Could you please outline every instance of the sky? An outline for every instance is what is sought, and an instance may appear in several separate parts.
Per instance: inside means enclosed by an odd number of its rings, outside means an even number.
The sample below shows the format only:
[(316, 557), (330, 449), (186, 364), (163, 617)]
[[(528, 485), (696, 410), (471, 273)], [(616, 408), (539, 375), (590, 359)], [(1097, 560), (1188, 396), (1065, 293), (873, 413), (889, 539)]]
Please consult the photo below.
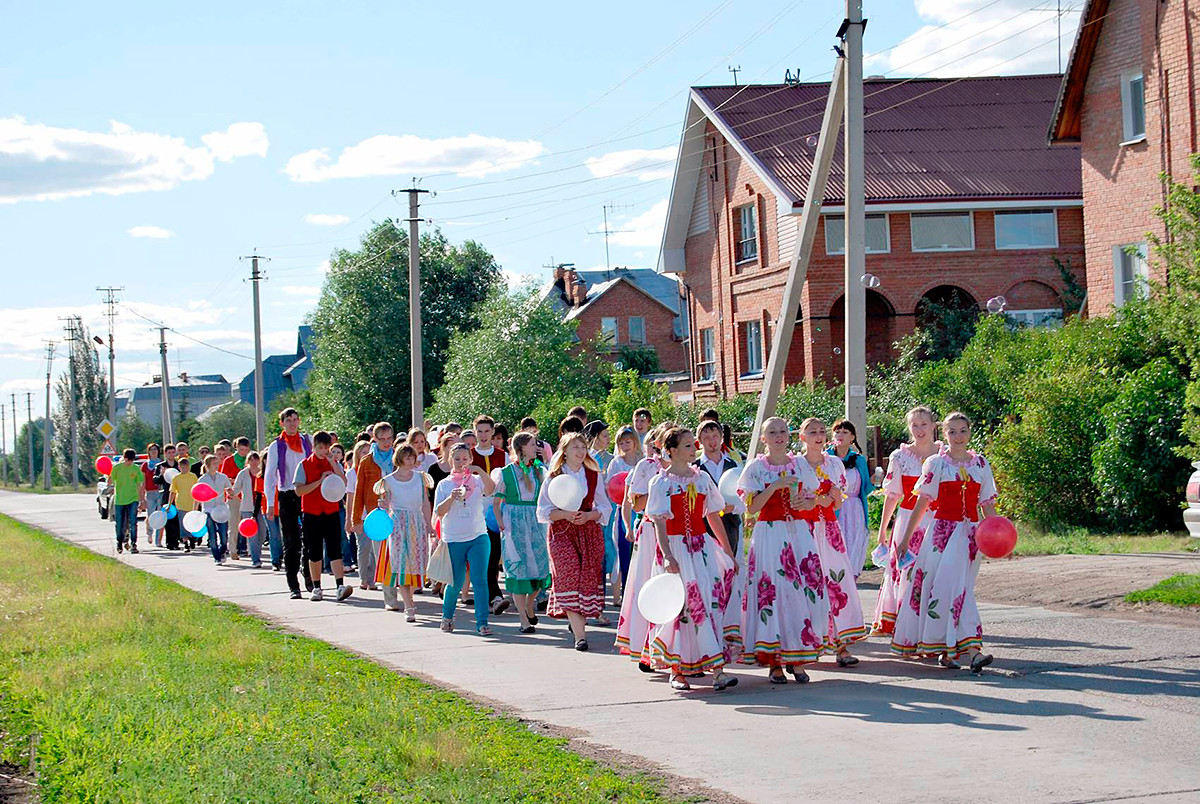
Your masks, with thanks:
[[(722, 0), (589, 4), (210, 2), (189, 12), (158, 3), (22, 3), (0, 0), (0, 305), (0, 404), (16, 392), (23, 422), (25, 391), (34, 391), (34, 413), (44, 405), (46, 341), (59, 341), (54, 376), (64, 368), (62, 316), (79, 315), (94, 334), (108, 334), (98, 286), (122, 286), (115, 325), (117, 387), (145, 383), (158, 367), (157, 324), (167, 325), (171, 373), (222, 374), (235, 383), (254, 367), (248, 254), (270, 257), (261, 289), (265, 355), (294, 352), (297, 326), (316, 301), (332, 250), (354, 247), (372, 221), (407, 217), (407, 197), (391, 195), (417, 181), (423, 190), (421, 216), (453, 241), (476, 240), (494, 254), (509, 281), (548, 276), (547, 265), (566, 261), (584, 269), (605, 266), (604, 216), (607, 211), (612, 265), (654, 268), (689, 86), (721, 84), (744, 83), (781, 83), (787, 69), (807, 81), (827, 80), (845, 4), (839, 0)], [(1057, 0), (866, 0), (865, 73), (890, 77), (1057, 73)], [(1083, 0), (1062, 0), (1061, 60), (1068, 57)]]

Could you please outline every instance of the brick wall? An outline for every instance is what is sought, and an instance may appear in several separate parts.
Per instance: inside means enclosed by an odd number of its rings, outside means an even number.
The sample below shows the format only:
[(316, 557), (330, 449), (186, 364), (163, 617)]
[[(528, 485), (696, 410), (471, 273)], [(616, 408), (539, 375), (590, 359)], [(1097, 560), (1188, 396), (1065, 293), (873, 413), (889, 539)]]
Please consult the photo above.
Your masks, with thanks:
[[(591, 304), (578, 317), (579, 323), (577, 334), (586, 341), (599, 336), (602, 317), (613, 317), (617, 318), (618, 334), (617, 347), (628, 345), (628, 323), (630, 317), (641, 316), (645, 321), (646, 345), (653, 348), (657, 353), (663, 372), (676, 372), (688, 370), (686, 345), (674, 336), (674, 314), (662, 305), (626, 282), (619, 282)], [(615, 349), (610, 356), (613, 360), (618, 359)]]

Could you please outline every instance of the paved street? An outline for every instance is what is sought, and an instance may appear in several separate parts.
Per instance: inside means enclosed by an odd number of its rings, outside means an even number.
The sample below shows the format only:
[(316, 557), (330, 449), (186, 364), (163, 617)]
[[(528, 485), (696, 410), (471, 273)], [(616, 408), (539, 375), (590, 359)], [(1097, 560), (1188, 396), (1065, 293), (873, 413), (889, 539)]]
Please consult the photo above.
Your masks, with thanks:
[[(864, 661), (855, 669), (839, 670), (828, 662), (811, 671), (811, 685), (770, 686), (761, 670), (737, 670), (741, 685), (721, 694), (704, 687), (683, 695), (670, 691), (665, 676), (646, 677), (612, 650), (612, 629), (595, 630), (588, 655), (573, 651), (564, 625), (544, 621), (535, 637), (519, 637), (512, 615), (495, 619), (496, 639), (475, 637), (460, 612), (461, 633), (440, 633), (437, 598), (418, 596), (421, 621), (415, 626), (382, 609), (380, 594), (356, 591), (348, 603), (291, 601), (282, 576), (233, 562), (218, 569), (205, 552), (188, 555), (150, 548), (121, 560), (303, 632), (487, 701), (517, 716), (559, 728), (598, 749), (616, 749), (723, 792), (754, 802), (855, 800), (900, 802), (965, 801), (1068, 802), (1111, 801), (1200, 802), (1200, 628), (1091, 617), (1030, 607), (984, 605), (986, 645), (998, 661), (983, 677), (889, 659), (886, 642), (872, 640), (857, 651)], [(0, 511), (105, 555), (115, 555), (111, 524), (98, 519), (92, 498), (82, 495), (47, 496), (0, 492)], [(863, 590), (864, 609), (873, 610), (874, 592)]]

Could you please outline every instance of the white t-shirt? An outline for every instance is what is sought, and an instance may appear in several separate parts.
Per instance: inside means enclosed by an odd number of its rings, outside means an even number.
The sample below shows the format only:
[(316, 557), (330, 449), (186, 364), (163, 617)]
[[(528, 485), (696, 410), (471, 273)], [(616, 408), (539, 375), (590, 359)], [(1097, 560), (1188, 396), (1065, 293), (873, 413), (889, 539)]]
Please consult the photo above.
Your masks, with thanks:
[(356, 490), (357, 475), (357, 471), (353, 466), (346, 471), (346, 479), (347, 495), (352, 498)]
[[(441, 518), (441, 538), (448, 543), (470, 541), (481, 535), (487, 535), (487, 530), (483, 510), (482, 481), (471, 474), (468, 481), (469, 493), (462, 501), (452, 503), (449, 509)], [(439, 483), (435, 491), (434, 507), (437, 508), (450, 497), (458, 484), (453, 476), (444, 479)]]
[(220, 504), (225, 503), (227, 498), (227, 492), (232, 491), (232, 484), (227, 475), (220, 472), (206, 473), (199, 478), (198, 483), (202, 483), (210, 486), (217, 491), (217, 496), (208, 502), (201, 503), (201, 510), (208, 514)]
[(390, 507), (392, 511), (403, 510), (414, 512), (422, 512), (424, 504), (427, 500), (423, 474), (415, 470), (409, 480), (401, 481), (394, 472), (388, 475), (384, 479), (390, 498)]

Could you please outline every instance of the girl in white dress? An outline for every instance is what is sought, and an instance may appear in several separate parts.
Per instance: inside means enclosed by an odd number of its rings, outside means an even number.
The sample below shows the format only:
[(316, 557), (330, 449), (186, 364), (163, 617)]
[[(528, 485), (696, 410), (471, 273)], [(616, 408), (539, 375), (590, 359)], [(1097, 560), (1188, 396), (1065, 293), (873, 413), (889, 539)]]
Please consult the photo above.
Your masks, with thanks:
[(800, 492), (803, 458), (799, 462), (788, 450), (790, 434), (787, 422), (777, 416), (764, 421), (761, 438), (767, 453), (747, 462), (737, 486), (746, 503), (747, 516), (757, 516), (747, 553), (741, 624), (743, 662), (768, 667), (770, 683), (787, 684), (785, 668), (802, 684), (810, 678), (800, 665), (815, 662), (827, 649), (830, 612), (822, 563), (809, 523), (801, 516), (816, 505), (816, 496), (803, 497)]
[(997, 492), (991, 468), (983, 456), (967, 449), (971, 434), (970, 420), (962, 412), (953, 412), (941, 423), (949, 449), (926, 459), (917, 489), (919, 499), (896, 548), (901, 555), (909, 548), (914, 531), (929, 506), (936, 500), (937, 507), (933, 522), (920, 547), (912, 573), (911, 587), (907, 600), (900, 603), (891, 649), (900, 656), (939, 655), (942, 667), (958, 668), (960, 659), (967, 658), (972, 671), (978, 673), (994, 659), (982, 651), (982, 627), (975, 596), (974, 586), (979, 562), (975, 534), (981, 508), (986, 516), (994, 516)]
[(407, 443), (396, 448), (393, 460), (396, 470), (383, 478), (384, 492), (380, 500), (381, 506), (390, 509), (393, 521), (393, 529), (388, 540), (391, 575), (387, 585), (397, 587), (404, 603), (407, 622), (416, 622), (414, 590), (423, 587), (427, 559), (428, 539), (432, 509), (427, 492), (431, 482), (424, 473), (416, 470), (418, 456), (414, 448)]

